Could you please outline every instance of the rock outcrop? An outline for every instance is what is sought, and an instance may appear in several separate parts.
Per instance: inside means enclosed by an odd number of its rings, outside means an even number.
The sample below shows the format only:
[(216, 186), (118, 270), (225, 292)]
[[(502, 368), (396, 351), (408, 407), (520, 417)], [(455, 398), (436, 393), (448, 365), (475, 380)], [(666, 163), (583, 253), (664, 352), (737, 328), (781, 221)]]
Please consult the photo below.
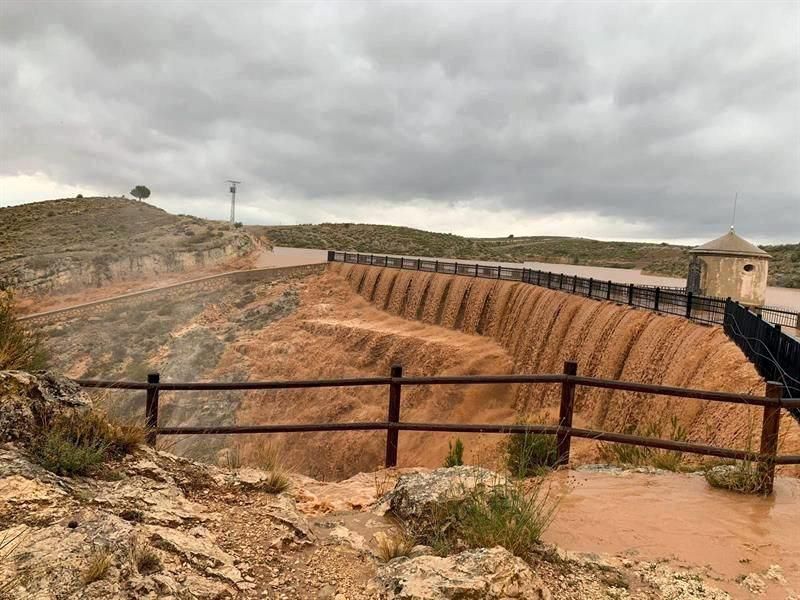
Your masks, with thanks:
[[(589, 559), (548, 549), (519, 558), (502, 547), (466, 549), (448, 556), (435, 556), (433, 548), (416, 544), (392, 559), (377, 547), (396, 532), (396, 521), (381, 515), (387, 507), (403, 520), (421, 522), (442, 503), (457, 501), (477, 488), (508, 484), (499, 474), (475, 467), (364, 474), (332, 484), (292, 475), (292, 489), (279, 494), (269, 493), (268, 476), (257, 469), (221, 469), (142, 446), (121, 458), (111, 458), (90, 476), (60, 476), (41, 467), (30, 448), (31, 436), (42, 435), (48, 421), (68, 411), (92, 411), (91, 403), (74, 384), (55, 375), (0, 372), (0, 596), (4, 600), (167, 599), (389, 600), (529, 600), (615, 598), (638, 600), (727, 599), (728, 595), (705, 584), (697, 574), (672, 571), (667, 565), (626, 560)], [(754, 590), (763, 580), (754, 575), (747, 583)], [(776, 571), (763, 577), (779, 582), (783, 575)], [(386, 482), (396, 480), (388, 495)]]
[(524, 561), (500, 547), (489, 549), (468, 550), (449, 557), (425, 556), (395, 559), (382, 567), (377, 574), (382, 586), (382, 597), (388, 600), (509, 600), (514, 599), (537, 600), (548, 600), (552, 597), (546, 586)]

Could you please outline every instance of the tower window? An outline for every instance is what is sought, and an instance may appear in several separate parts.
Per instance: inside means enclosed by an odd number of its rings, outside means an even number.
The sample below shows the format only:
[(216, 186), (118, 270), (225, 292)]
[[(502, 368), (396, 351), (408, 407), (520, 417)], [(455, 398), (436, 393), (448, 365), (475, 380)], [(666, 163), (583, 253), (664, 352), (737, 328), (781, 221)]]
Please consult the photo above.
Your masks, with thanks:
[(752, 264), (745, 264), (743, 268), (745, 272), (750, 272), (754, 270), (754, 265)]

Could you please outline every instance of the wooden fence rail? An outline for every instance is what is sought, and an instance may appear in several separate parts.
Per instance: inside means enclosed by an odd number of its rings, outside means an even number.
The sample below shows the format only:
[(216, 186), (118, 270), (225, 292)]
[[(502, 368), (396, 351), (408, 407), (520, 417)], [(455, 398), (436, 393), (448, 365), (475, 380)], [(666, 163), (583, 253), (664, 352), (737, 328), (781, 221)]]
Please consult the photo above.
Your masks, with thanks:
[[(88, 380), (76, 380), (84, 388), (146, 390), (146, 420), (148, 443), (155, 446), (157, 435), (244, 434), (337, 431), (366, 431), (383, 430), (387, 432), (385, 458), (385, 467), (395, 467), (397, 463), (400, 431), (418, 431), (464, 433), (536, 434), (555, 435), (557, 440), (557, 458), (554, 466), (569, 464), (571, 439), (575, 437), (607, 442), (627, 444), (732, 459), (758, 461), (762, 493), (772, 493), (775, 466), (781, 464), (800, 464), (800, 456), (777, 454), (781, 409), (800, 409), (800, 400), (782, 397), (782, 385), (775, 382), (767, 383), (765, 396), (709, 391), (577, 376), (577, 363), (567, 360), (562, 374), (524, 375), (493, 375), (405, 377), (401, 365), (392, 366), (389, 377), (227, 383), (215, 382), (170, 383), (161, 381), (158, 373), (149, 374), (147, 382)], [(758, 452), (572, 427), (575, 392), (577, 386), (630, 391), (658, 395), (759, 406), (763, 407), (761, 443)], [(198, 391), (292, 389), (359, 386), (388, 386), (388, 419), (378, 422), (323, 423), (220, 426), (191, 426), (167, 427), (159, 425), (159, 391)], [(559, 425), (426, 423), (401, 421), (401, 396), (403, 386), (472, 384), (496, 384), (501, 383), (561, 385)]]

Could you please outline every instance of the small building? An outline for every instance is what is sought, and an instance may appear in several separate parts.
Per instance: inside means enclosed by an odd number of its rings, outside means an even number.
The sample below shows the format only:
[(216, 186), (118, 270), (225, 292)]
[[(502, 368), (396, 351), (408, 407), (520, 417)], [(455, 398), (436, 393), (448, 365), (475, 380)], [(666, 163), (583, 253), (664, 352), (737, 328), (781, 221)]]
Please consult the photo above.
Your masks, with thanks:
[(734, 299), (747, 306), (760, 306), (764, 304), (767, 282), (769, 254), (736, 234), (732, 226), (727, 234), (690, 250), (691, 258), (687, 280), (687, 290), (696, 294)]

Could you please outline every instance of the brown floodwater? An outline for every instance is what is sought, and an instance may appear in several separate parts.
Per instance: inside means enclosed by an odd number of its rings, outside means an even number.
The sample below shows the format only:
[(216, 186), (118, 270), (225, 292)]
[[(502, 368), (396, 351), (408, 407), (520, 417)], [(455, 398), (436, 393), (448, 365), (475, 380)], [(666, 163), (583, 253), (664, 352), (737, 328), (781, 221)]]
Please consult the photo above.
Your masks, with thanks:
[[(759, 573), (768, 585), (764, 598), (789, 598), (788, 589), (800, 592), (800, 481), (793, 478), (777, 478), (774, 496), (767, 498), (737, 494), (709, 487), (702, 476), (694, 475), (619, 472), (563, 471), (554, 474), (551, 492), (561, 497), (555, 520), (544, 536), (545, 540), (568, 550), (630, 556), (639, 560), (670, 559), (671, 564), (703, 568), (712, 583), (739, 597), (749, 597), (735, 580), (751, 573)], [(771, 565), (779, 565), (787, 583), (781, 584), (762, 576)]]

